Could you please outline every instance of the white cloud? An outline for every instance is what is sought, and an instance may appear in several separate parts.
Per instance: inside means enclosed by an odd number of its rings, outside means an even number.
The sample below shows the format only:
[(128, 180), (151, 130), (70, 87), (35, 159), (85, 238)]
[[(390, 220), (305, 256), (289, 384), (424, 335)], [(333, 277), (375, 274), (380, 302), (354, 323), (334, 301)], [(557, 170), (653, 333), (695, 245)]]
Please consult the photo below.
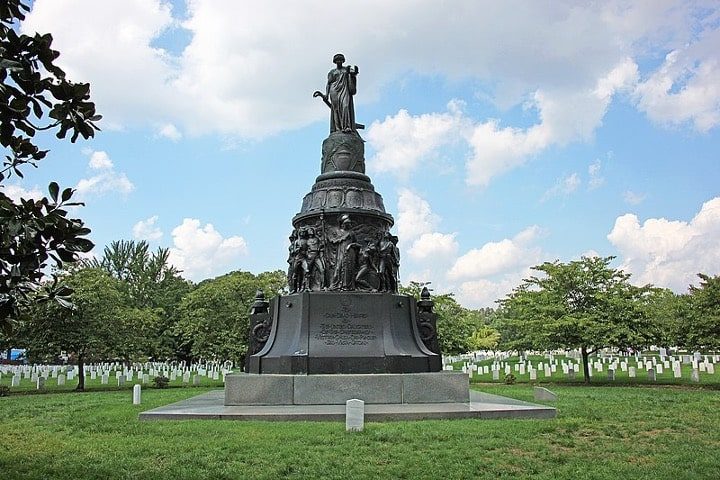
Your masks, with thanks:
[(562, 196), (566, 197), (573, 193), (577, 190), (581, 183), (580, 177), (576, 172), (571, 174), (557, 180), (555, 184), (543, 194), (541, 201), (545, 201), (551, 198)]
[[(334, 48), (346, 52), (349, 61), (361, 67), (359, 105), (376, 99), (383, 85), (411, 74), (442, 75), (451, 79), (475, 79), (498, 87), (485, 95), (501, 108), (512, 107), (533, 94), (542, 118), (544, 143), (536, 143), (534, 130), (499, 130), (491, 136), (514, 134), (522, 145), (519, 154), (501, 159), (486, 156), (480, 147), (489, 141), (480, 135), (475, 161), (493, 168), (489, 177), (506, 170), (548, 143), (584, 138), (598, 123), (613, 92), (628, 72), (622, 70), (606, 75), (625, 60), (678, 50), (677, 59), (654, 72), (646, 72), (637, 105), (653, 118), (686, 118), (702, 130), (717, 124), (717, 56), (716, 3), (675, 1), (628, 3), (620, 0), (580, 5), (570, 2), (540, 3), (532, 1), (481, 3), (471, 0), (454, 2), (451, 8), (433, 0), (400, 1), (367, 0), (361, 9), (349, 1), (310, 0), (306, 2), (265, 1), (251, 5), (231, 0), (192, 0), (183, 19), (173, 15), (172, 4), (161, 0), (37, 0), (22, 28), (26, 31), (52, 31), (61, 62), (72, 79), (90, 82), (105, 126), (174, 124), (179, 130), (195, 133), (216, 132), (246, 136), (260, 136), (304, 125), (327, 116), (326, 108), (308, 93), (324, 87), (324, 72), (331, 68), (328, 38), (336, 39)], [(156, 47), (157, 41), (178, 28), (189, 32), (189, 42), (179, 55)], [(486, 184), (480, 165), (470, 164), (470, 184)], [(352, 34), (348, 34), (347, 12), (352, 12)]]
[(456, 280), (478, 279), (484, 277), (490, 277), (497, 274), (515, 270), (521, 267), (525, 267), (538, 261), (542, 255), (539, 247), (533, 245), (534, 241), (541, 235), (542, 231), (536, 224), (523, 230), (511, 239), (506, 238), (498, 242), (488, 242), (478, 249), (472, 249), (465, 254), (458, 258), (448, 273), (448, 279)]
[(704, 203), (698, 213), (689, 222), (662, 218), (651, 218), (644, 221), (642, 225), (636, 215), (628, 214), (618, 217), (608, 239), (620, 252), (622, 260), (622, 268), (633, 274), (633, 282), (640, 284), (650, 283), (680, 292), (685, 290), (689, 284), (696, 283), (696, 273), (716, 274), (720, 272), (720, 196)]
[(170, 123), (168, 123), (159, 128), (158, 133), (157, 131), (157, 136), (169, 139), (173, 141), (179, 141), (182, 137), (182, 133), (178, 130), (176, 126)]
[(440, 222), (440, 218), (433, 212), (428, 202), (417, 194), (406, 188), (399, 190), (398, 201), (398, 216), (396, 224), (399, 238), (401, 242), (412, 242), (423, 234), (432, 232)]
[(246, 241), (240, 236), (233, 236), (225, 238), (209, 223), (202, 227), (198, 219), (185, 218), (181, 224), (173, 229), (172, 233), (174, 246), (170, 248), (170, 263), (183, 272), (183, 276), (192, 280), (197, 281), (235, 269), (237, 261), (248, 253)]
[(380, 122), (374, 122), (367, 137), (376, 153), (368, 164), (377, 171), (388, 171), (398, 174), (407, 174), (440, 147), (457, 142), (463, 142), (470, 151), (466, 163), (466, 182), (470, 185), (487, 186), (492, 178), (525, 163), (527, 159), (553, 145), (563, 145), (569, 142), (590, 139), (595, 129), (601, 125), (602, 119), (615, 92), (627, 88), (637, 78), (637, 67), (631, 59), (624, 58), (608, 72), (597, 80), (593, 86), (569, 90), (535, 90), (532, 99), (526, 102), (529, 107), (537, 110), (540, 122), (527, 128), (503, 127), (498, 119), (478, 123), (464, 114), (456, 101), (449, 103), (447, 113), (434, 113), (411, 116), (404, 109)]
[(637, 205), (643, 202), (646, 197), (646, 193), (641, 193), (635, 192), (628, 190), (623, 193), (623, 198), (625, 202), (631, 205)]
[(426, 161), (435, 154), (440, 147), (458, 141), (460, 132), (467, 120), (462, 117), (461, 104), (457, 101), (451, 101), (448, 105), (448, 113), (434, 113), (411, 116), (406, 109), (400, 109), (395, 116), (387, 116), (383, 122), (376, 121), (370, 126), (367, 137), (369, 141), (377, 153), (369, 163), (373, 170), (379, 172), (390, 172), (401, 176), (412, 171), (422, 162)]
[(683, 48), (674, 50), (667, 54), (662, 65), (637, 86), (635, 94), (639, 109), (645, 112), (654, 121), (667, 124), (678, 124), (689, 122), (699, 131), (704, 132), (720, 124), (720, 29), (702, 34), (697, 42), (688, 45)]
[(25, 199), (29, 199), (38, 200), (44, 197), (44, 195), (36, 185), (30, 189), (26, 189), (20, 185), (14, 184), (10, 184), (8, 185), (0, 185), (0, 188), (2, 188), (2, 192), (15, 202), (19, 202), (21, 198)]
[(91, 151), (90, 155), (89, 168), (96, 170), (105, 170), (113, 168), (113, 164), (106, 152), (102, 151)]
[(159, 217), (156, 215), (143, 220), (138, 221), (132, 228), (134, 238), (138, 240), (146, 240), (152, 242), (157, 242), (163, 237), (163, 233), (156, 223)]
[(98, 174), (80, 180), (75, 187), (79, 196), (84, 197), (91, 195), (103, 195), (107, 193), (118, 193), (126, 195), (133, 191), (135, 187), (124, 172), (117, 172), (114, 168), (113, 163), (105, 151), (90, 151), (86, 153), (90, 155), (89, 166), (91, 170), (101, 170)]
[(424, 233), (412, 243), (411, 247), (408, 249), (408, 253), (413, 259), (418, 260), (432, 259), (436, 261), (439, 259), (453, 258), (457, 253), (458, 245), (455, 239), (456, 234), (445, 234), (437, 232), (432, 232), (428, 233)]

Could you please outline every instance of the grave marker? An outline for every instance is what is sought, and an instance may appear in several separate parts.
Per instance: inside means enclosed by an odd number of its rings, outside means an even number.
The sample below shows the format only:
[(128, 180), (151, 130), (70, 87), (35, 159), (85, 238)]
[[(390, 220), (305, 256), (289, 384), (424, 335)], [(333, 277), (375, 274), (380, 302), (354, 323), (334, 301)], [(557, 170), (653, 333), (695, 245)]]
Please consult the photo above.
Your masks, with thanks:
[(364, 428), (364, 401), (357, 399), (352, 399), (346, 401), (346, 431), (353, 432), (361, 432)]

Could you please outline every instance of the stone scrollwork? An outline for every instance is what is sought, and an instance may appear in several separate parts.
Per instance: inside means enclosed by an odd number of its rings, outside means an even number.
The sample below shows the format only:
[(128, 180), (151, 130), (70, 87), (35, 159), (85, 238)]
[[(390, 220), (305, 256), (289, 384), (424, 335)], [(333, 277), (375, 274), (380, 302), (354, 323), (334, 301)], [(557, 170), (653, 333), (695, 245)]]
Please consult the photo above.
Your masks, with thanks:
[(265, 299), (264, 293), (258, 289), (254, 302), (251, 307), (249, 318), (248, 341), (248, 350), (246, 358), (245, 367), (246, 373), (248, 363), (247, 358), (261, 351), (265, 346), (269, 339), (272, 328), (272, 317), (269, 311), (269, 303)]
[(437, 316), (433, 311), (434, 302), (431, 300), (429, 290), (425, 286), (421, 293), (421, 297), (417, 304), (417, 310), (416, 321), (421, 340), (427, 349), (434, 353), (440, 354), (440, 349), (437, 334)]

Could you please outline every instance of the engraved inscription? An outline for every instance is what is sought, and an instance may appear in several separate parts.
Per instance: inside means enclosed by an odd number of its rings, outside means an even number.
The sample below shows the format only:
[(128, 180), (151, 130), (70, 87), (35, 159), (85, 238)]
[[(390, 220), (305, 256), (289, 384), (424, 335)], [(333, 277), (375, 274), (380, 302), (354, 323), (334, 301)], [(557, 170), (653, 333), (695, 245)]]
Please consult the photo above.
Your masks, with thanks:
[[(319, 341), (326, 345), (345, 345), (349, 346), (354, 345), (367, 345), (377, 338), (372, 324), (364, 324), (327, 322), (320, 324), (320, 331), (314, 335), (314, 339)], [(348, 318), (340, 316), (340, 312), (336, 313), (325, 313), (326, 318)], [(353, 313), (352, 318), (365, 318), (368, 314)]]

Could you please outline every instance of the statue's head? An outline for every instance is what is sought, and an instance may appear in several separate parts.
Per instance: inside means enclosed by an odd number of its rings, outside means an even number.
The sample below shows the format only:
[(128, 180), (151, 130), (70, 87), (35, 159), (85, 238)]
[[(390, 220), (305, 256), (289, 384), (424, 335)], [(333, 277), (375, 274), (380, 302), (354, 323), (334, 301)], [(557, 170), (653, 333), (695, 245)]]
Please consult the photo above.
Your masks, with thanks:
[(350, 227), (352, 223), (349, 215), (345, 214), (344, 214), (340, 217), (339, 221), (340, 225), (344, 228), (346, 228)]
[(311, 227), (310, 226), (307, 230), (307, 233), (309, 237), (311, 237), (315, 235), (315, 229)]
[(333, 59), (333, 63), (337, 64), (338, 63), (342, 64), (343, 63), (345, 62), (345, 58), (343, 54), (342, 53), (338, 53), (334, 55)]

